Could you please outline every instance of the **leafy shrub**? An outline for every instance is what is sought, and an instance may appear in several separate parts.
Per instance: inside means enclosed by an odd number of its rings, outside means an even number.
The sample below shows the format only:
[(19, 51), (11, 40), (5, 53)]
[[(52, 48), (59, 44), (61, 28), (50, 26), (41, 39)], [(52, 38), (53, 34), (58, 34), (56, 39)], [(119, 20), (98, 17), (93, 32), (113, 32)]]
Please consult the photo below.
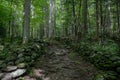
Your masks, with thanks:
[[(19, 45), (15, 43), (16, 44), (9, 44), (5, 45), (5, 49), (4, 50), (0, 52), (0, 62), (1, 60), (0, 65), (4, 62), (6, 65), (7, 66), (8, 65), (16, 65), (20, 63), (27, 63), (29, 66), (33, 64), (33, 62), (34, 62), (42, 55), (46, 53), (46, 48), (47, 44), (46, 46), (45, 42), (40, 42), (42, 41), (38, 42), (40, 41), (34, 41), (36, 42), (32, 42), (26, 45)], [(4, 68), (5, 66), (1, 66), (1, 68)]]
[[(83, 58), (91, 62), (92, 63), (98, 68), (104, 71), (112, 71), (119, 74), (120, 70), (120, 59), (119, 48), (118, 44), (117, 44), (112, 40), (106, 39), (106, 40), (102, 46), (99, 42), (93, 42), (95, 41), (91, 42), (90, 40), (85, 39), (83, 40), (82, 40), (78, 43), (72, 43), (66, 44), (69, 46), (76, 52), (81, 56), (85, 57)], [(103, 77), (107, 78), (104, 80), (116, 80), (115, 77), (116, 79), (116, 74), (107, 72), (106, 74), (107, 75)]]

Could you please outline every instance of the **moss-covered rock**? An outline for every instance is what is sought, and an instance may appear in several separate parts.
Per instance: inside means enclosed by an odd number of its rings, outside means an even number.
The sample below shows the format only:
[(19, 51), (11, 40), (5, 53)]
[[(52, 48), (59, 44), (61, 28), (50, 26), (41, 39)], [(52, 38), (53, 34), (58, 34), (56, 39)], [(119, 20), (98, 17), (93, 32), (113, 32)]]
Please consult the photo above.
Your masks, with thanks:
[(95, 78), (94, 80), (105, 80), (104, 75), (100, 74), (98, 74)]

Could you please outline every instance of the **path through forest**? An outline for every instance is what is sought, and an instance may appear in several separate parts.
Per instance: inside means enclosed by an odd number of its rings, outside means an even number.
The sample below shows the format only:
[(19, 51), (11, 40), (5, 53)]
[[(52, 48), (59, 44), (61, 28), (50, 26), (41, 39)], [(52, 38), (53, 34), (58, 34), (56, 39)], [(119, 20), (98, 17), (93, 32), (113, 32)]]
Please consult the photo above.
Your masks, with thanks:
[(34, 66), (38, 69), (42, 69), (44, 71), (40, 73), (42, 74), (40, 75), (43, 75), (43, 80), (93, 80), (93, 78), (97, 73), (96, 69), (95, 68), (94, 66), (89, 63), (83, 60), (81, 60), (83, 59), (77, 56), (73, 56), (71, 55), (71, 51), (70, 51), (67, 49), (65, 49), (57, 45), (52, 45), (50, 46), (49, 47), (49, 51), (50, 49), (49, 54), (50, 54), (49, 56), (45, 56), (42, 58), (41, 58), (37, 61), (35, 65), (37, 66)]

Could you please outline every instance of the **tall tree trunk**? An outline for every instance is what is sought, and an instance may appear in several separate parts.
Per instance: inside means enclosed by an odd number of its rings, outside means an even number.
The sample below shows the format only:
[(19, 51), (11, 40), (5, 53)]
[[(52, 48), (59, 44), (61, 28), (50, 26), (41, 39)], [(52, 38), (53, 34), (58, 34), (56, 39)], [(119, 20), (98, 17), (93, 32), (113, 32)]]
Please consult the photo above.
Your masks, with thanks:
[(103, 0), (100, 0), (100, 33), (101, 31), (100, 36), (100, 40), (101, 38), (100, 42), (102, 43), (99, 44), (103, 44), (103, 37), (104, 39), (103, 35), (104, 37), (103, 33), (104, 29), (103, 31), (104, 27), (103, 29), (104, 26), (103, 23)]
[(115, 1), (118, 3), (116, 3), (117, 7), (117, 20), (118, 30), (120, 34), (120, 8), (119, 10), (120, 6), (119, 0)]
[(48, 30), (49, 26), (48, 27), (49, 23), (49, 18), (48, 14), (49, 14), (48, 6), (45, 6), (44, 10), (45, 16), (44, 15), (45, 20), (44, 25), (44, 38), (47, 38), (48, 36), (49, 28)]
[(81, 22), (81, 18), (82, 6), (82, 0), (80, 0), (79, 3), (79, 7), (77, 20), (78, 31), (77, 36), (77, 41), (81, 40), (82, 38), (82, 33), (81, 35), (82, 27)]
[(97, 40), (99, 37), (99, 10), (98, 1), (100, 0), (96, 0), (96, 31), (97, 35), (96, 33)]
[(56, 0), (54, 0), (54, 24), (53, 35), (55, 38), (56, 34)]
[(53, 0), (50, 0), (50, 7), (49, 20), (49, 38), (51, 38), (53, 33), (53, 30), (52, 19), (53, 7)]
[(13, 36), (14, 38), (17, 37), (17, 20), (16, 7), (18, 6), (14, 5), (14, 15), (13, 13), (14, 18), (13, 27), (14, 27), (13, 32)]
[(72, 4), (73, 2), (72, 7), (73, 5), (73, 23), (74, 35), (77, 36), (77, 32), (76, 19), (76, 11), (75, 4), (75, 0), (73, 0)]
[(110, 15), (110, 0), (107, 0), (107, 20), (106, 18), (107, 22), (106, 27), (106, 32), (109, 33), (110, 33), (111, 24)]
[(87, 33), (88, 33), (88, 25), (87, 24), (88, 20), (87, 22), (88, 18), (87, 20), (88, 15), (87, 17), (88, 11), (87, 6), (88, 8), (87, 1), (89, 0), (83, 0), (83, 17), (84, 29), (84, 34)]
[(31, 4), (31, 0), (25, 0), (24, 9), (24, 16), (23, 29), (23, 41), (24, 45), (26, 43), (28, 43), (30, 35), (30, 14), (31, 8), (30, 10)]

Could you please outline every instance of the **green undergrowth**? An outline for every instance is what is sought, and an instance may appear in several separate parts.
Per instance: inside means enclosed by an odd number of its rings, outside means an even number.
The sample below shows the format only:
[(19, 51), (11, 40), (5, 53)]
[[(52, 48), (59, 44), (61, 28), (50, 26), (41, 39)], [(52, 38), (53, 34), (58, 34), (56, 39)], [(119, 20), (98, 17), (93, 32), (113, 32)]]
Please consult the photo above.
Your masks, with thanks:
[(0, 51), (0, 69), (4, 68), (10, 65), (10, 66), (13, 65), (11, 66), (17, 65), (21, 63), (26, 63), (27, 65), (27, 67), (33, 66), (32, 65), (38, 58), (47, 53), (47, 43), (45, 43), (45, 42), (41, 40), (36, 40), (38, 41), (34, 40), (36, 41), (32, 41), (25, 45), (18, 43), (21, 41), (16, 42), (18, 41), (16, 41), (12, 43), (8, 42), (10, 41), (3, 43), (2, 42), (2, 46), (4, 46), (4, 49)]
[[(112, 40), (108, 39), (107, 38), (104, 42), (104, 44), (100, 44), (100, 42), (88, 40), (85, 39), (80, 41), (81, 42), (76, 42), (71, 39), (70, 40), (66, 38), (62, 39), (58, 38), (56, 40), (61, 42), (62, 43), (66, 45), (64, 46), (73, 50), (73, 51), (78, 53), (78, 55), (82, 56), (85, 60), (89, 61), (100, 70), (102, 71), (101, 74), (100, 74), (97, 76), (95, 77), (101, 77), (101, 78), (101, 79), (97, 79), (99, 78), (95, 79), (95, 80), (115, 80), (120, 79), (120, 75), (119, 77), (120, 71), (120, 54), (119, 49), (120, 51), (119, 45)], [(102, 76), (103, 78), (105, 79), (102, 79)], [(73, 54), (72, 56), (74, 56)]]

